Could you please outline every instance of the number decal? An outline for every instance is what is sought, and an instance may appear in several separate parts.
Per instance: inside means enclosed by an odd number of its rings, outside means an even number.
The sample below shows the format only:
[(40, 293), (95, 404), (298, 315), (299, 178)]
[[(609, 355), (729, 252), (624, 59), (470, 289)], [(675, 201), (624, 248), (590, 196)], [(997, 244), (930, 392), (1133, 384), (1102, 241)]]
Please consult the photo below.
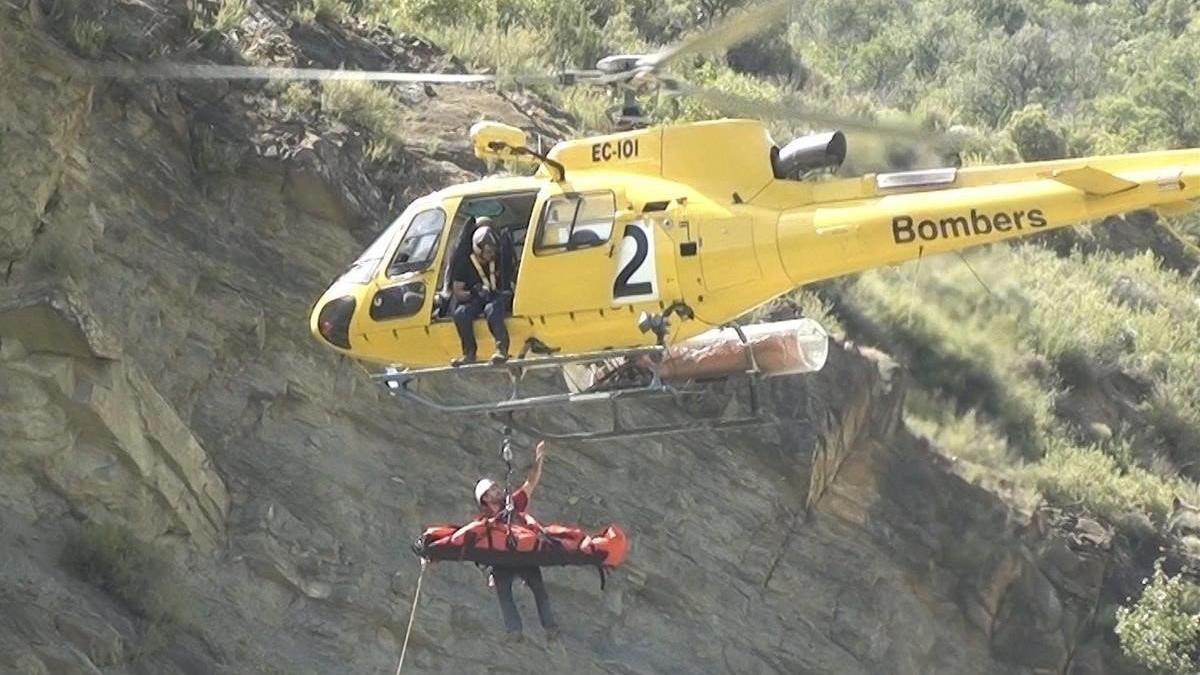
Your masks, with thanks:
[(624, 304), (633, 302), (657, 299), (655, 264), (653, 252), (653, 239), (649, 224), (640, 221), (627, 224), (618, 250), (617, 263), (618, 271), (613, 286), (613, 302)]
[(613, 291), (614, 299), (633, 295), (644, 295), (652, 292), (652, 284), (648, 282), (628, 283), (631, 277), (644, 262), (647, 256), (648, 242), (646, 235), (641, 229), (631, 224), (626, 227), (623, 238), (633, 238), (635, 249), (632, 259), (622, 268), (616, 278)]

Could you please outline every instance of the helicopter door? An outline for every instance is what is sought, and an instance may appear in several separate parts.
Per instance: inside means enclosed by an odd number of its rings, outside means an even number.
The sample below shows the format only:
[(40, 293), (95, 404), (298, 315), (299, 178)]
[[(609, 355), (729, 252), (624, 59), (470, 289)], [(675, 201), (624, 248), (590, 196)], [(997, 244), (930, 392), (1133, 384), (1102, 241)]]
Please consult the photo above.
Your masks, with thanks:
[[(652, 252), (647, 248), (653, 241), (651, 232), (631, 232), (626, 224), (624, 236), (636, 240), (649, 238), (649, 242), (627, 246), (624, 239), (619, 247), (612, 246), (613, 234), (618, 227), (616, 196), (610, 189), (549, 196), (542, 204), (535, 228), (528, 240), (514, 299), (514, 315), (532, 317), (605, 308), (618, 304), (623, 296), (634, 296), (638, 299), (654, 290)], [(622, 261), (625, 266), (614, 276), (615, 267)]]
[(446, 223), (446, 213), (441, 207), (434, 206), (417, 211), (413, 215), (391, 254), (387, 266), (380, 270), (375, 282), (376, 287), (370, 294), (368, 315), (364, 331), (369, 341), (385, 343), (391, 342), (429, 346), (429, 350), (421, 354), (421, 358), (442, 358), (442, 350), (423, 338), (434, 298), (436, 276), (434, 268)]

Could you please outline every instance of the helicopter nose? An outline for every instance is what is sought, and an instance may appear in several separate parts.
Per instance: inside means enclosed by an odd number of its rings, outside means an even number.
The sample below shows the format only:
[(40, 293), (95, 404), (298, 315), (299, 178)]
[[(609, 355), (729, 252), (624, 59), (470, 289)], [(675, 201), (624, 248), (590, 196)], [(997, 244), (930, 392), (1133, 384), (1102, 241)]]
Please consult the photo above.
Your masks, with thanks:
[(320, 336), (332, 345), (345, 349), (350, 349), (349, 333), (351, 320), (355, 311), (356, 301), (354, 297), (344, 296), (326, 302), (320, 309), (317, 319), (317, 328)]

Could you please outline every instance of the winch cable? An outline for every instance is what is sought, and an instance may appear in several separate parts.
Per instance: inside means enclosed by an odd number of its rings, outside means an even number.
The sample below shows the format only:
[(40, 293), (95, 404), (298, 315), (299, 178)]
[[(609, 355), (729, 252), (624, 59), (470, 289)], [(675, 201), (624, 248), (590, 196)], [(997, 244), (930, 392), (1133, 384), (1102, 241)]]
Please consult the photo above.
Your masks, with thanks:
[(506, 465), (506, 471), (504, 484), (505, 502), (503, 519), (507, 526), (506, 545), (510, 551), (515, 550), (516, 546), (516, 539), (512, 532), (512, 526), (515, 507), (511, 487), (511, 480), (513, 455), (512, 448), (512, 439), (511, 412), (509, 421), (504, 427), (501, 443), (501, 457)]
[(423, 558), (421, 560), (421, 567), (414, 595), (412, 607), (399, 661), (395, 674), (400, 675), (404, 661), (414, 621), (422, 586), (423, 578), (427, 566), (428, 560)]

